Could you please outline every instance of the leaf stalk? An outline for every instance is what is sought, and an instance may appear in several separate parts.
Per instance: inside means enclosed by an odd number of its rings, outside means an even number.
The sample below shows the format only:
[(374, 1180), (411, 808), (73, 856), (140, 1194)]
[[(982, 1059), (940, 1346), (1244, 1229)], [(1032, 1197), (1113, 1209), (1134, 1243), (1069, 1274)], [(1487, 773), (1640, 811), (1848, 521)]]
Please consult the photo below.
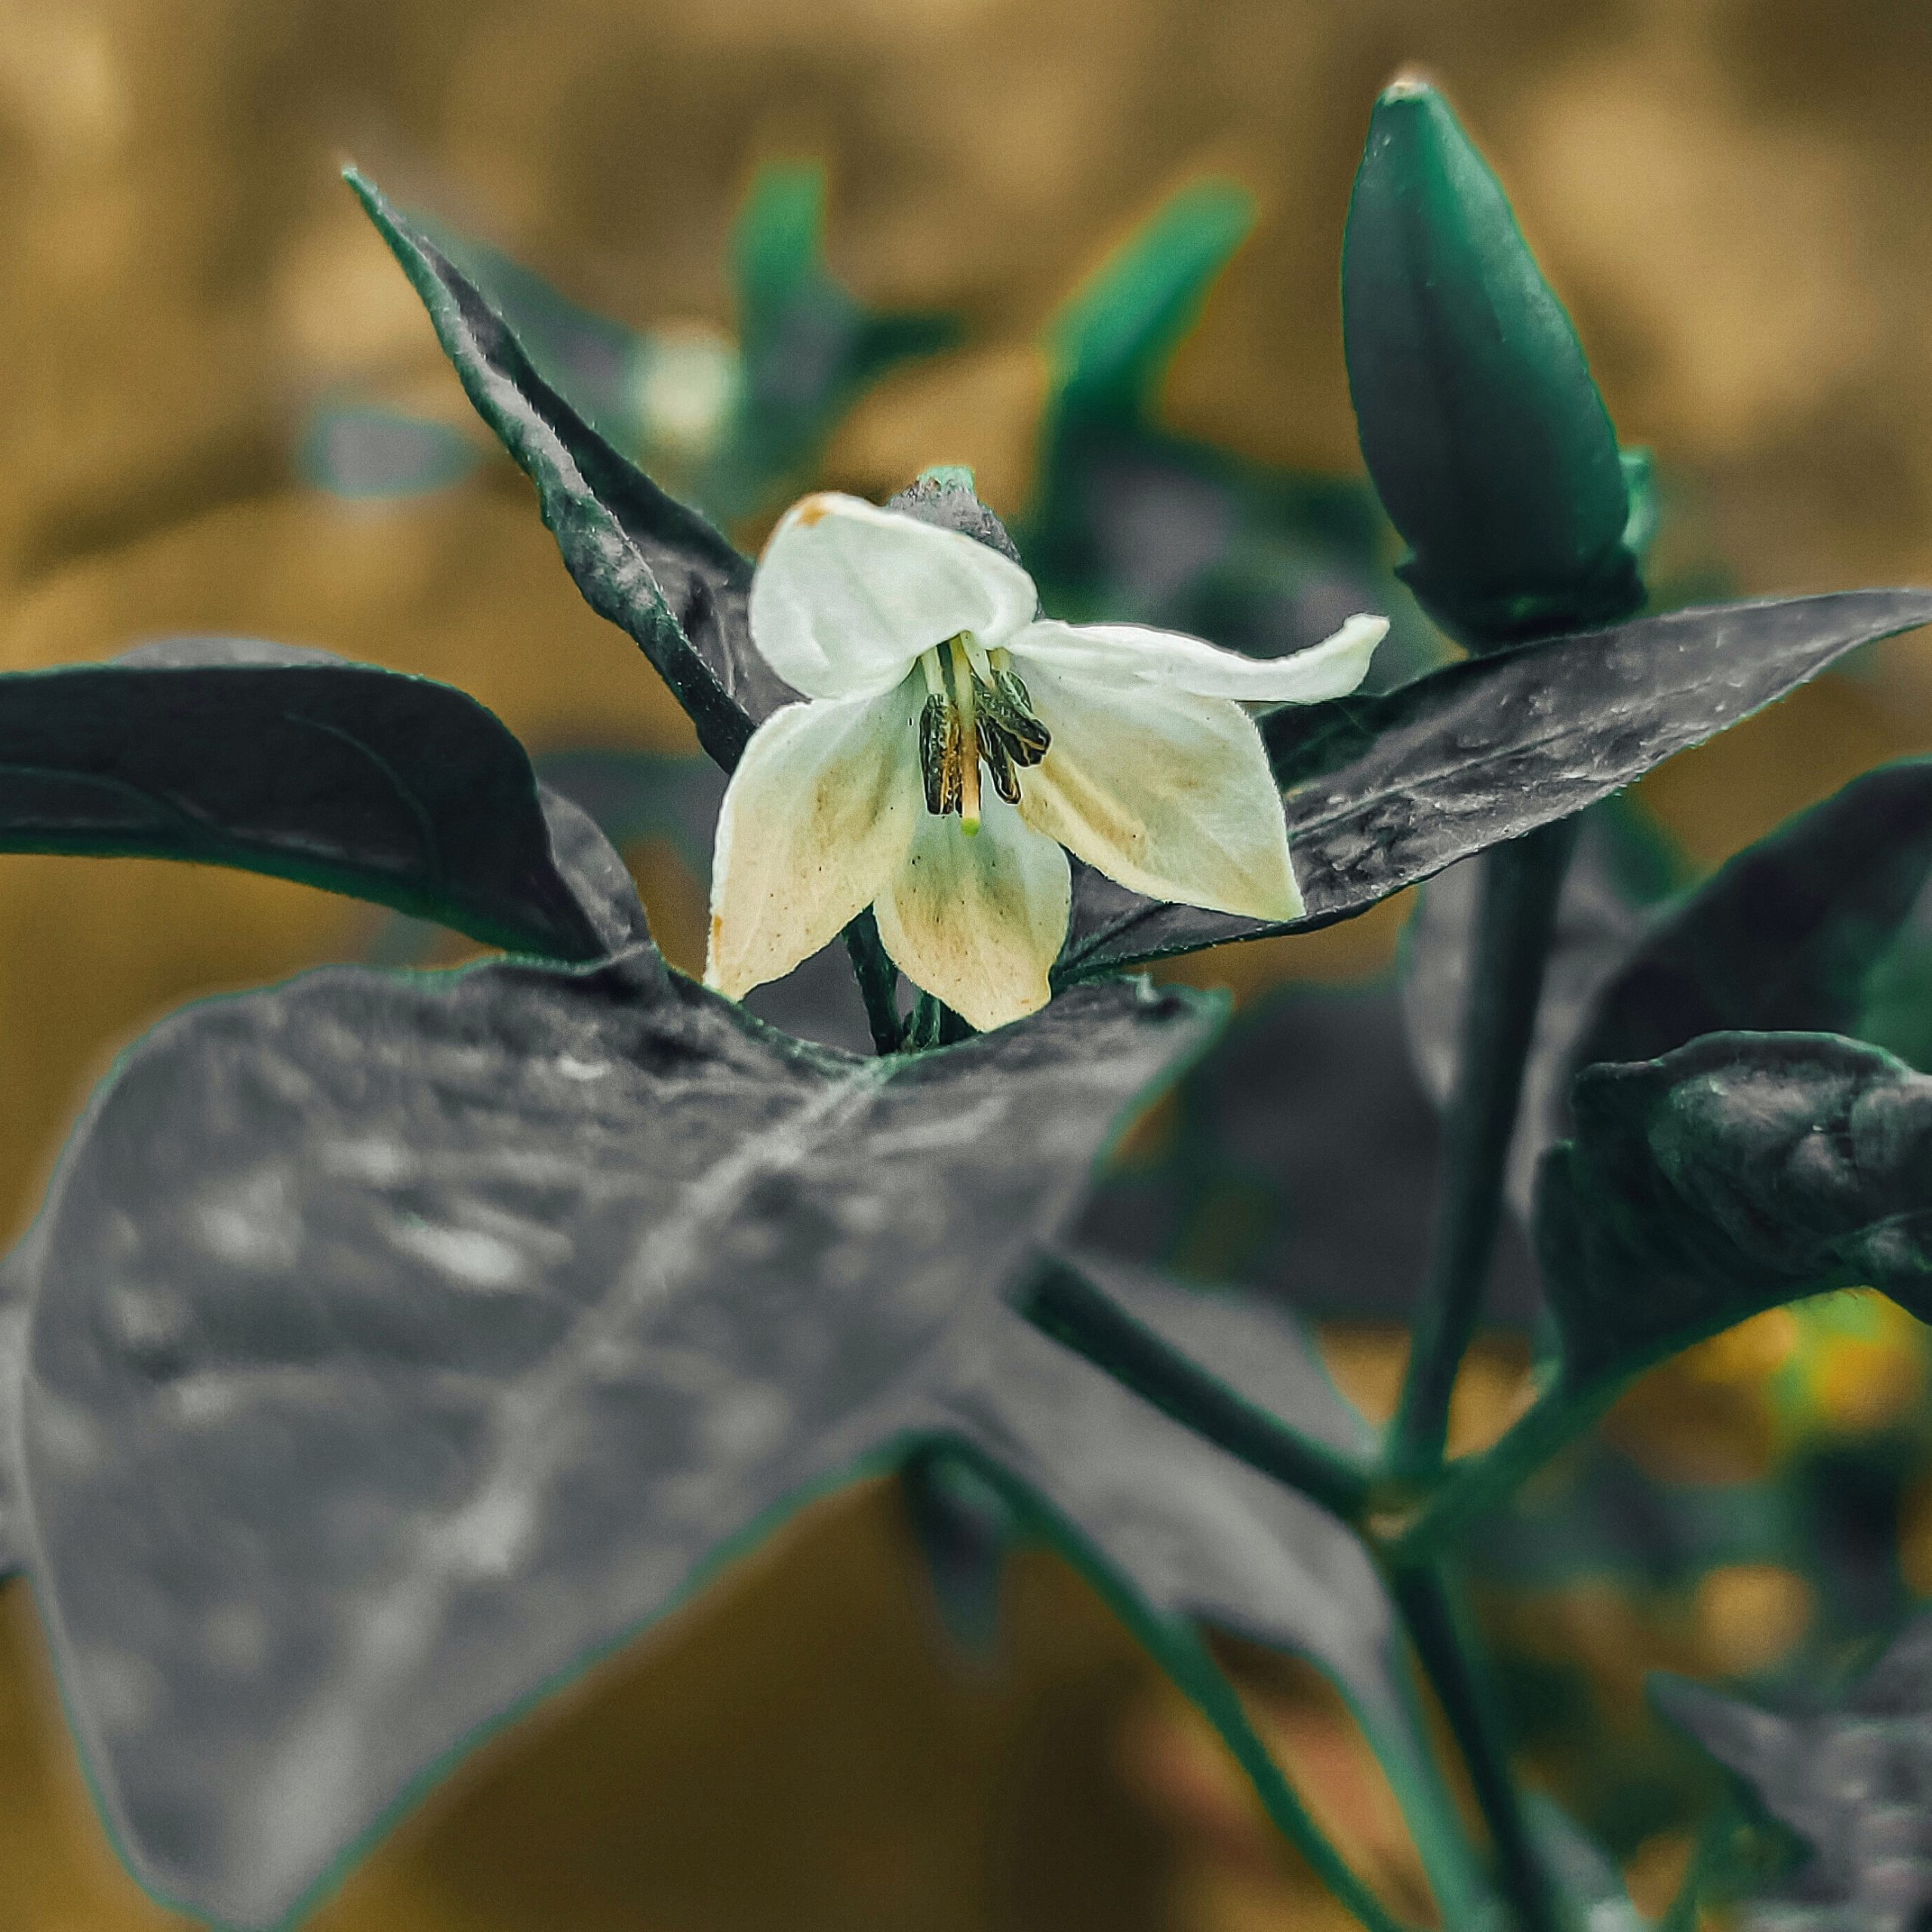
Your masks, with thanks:
[(1069, 1263), (1055, 1258), (1044, 1265), (1022, 1303), (1033, 1323), (1194, 1432), (1348, 1522), (1355, 1522), (1368, 1506), (1371, 1481), (1367, 1467), (1345, 1453), (1302, 1432), (1239, 1397), (1111, 1301)]
[(1521, 1932), (1562, 1932), (1564, 1921), (1560, 1898), (1535, 1849), (1487, 1686), (1478, 1673), (1471, 1647), (1464, 1641), (1443, 1574), (1435, 1565), (1426, 1564), (1391, 1569), (1389, 1583), (1420, 1663), (1460, 1746), (1473, 1792), (1492, 1838), (1498, 1887), (1512, 1908)]
[(1388, 1443), (1389, 1472), (1401, 1481), (1429, 1482), (1441, 1469), (1450, 1402), (1458, 1369), (1475, 1331), (1500, 1224), (1506, 1168), (1561, 885), (1577, 834), (1574, 817), (1541, 827), (1484, 855), (1476, 937), (1455, 1083), (1445, 1121), (1445, 1154), (1428, 1273), (1422, 1288), (1404, 1384)]

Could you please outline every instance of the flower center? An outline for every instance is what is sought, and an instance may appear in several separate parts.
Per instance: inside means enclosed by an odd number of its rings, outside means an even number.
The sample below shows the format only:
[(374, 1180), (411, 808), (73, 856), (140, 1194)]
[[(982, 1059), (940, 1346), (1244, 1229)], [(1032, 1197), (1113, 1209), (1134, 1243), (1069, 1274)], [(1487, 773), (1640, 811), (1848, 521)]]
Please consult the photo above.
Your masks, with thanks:
[(1029, 694), (1003, 650), (988, 654), (969, 633), (961, 633), (922, 654), (920, 661), (929, 694), (918, 718), (919, 752), (927, 809), (937, 817), (956, 814), (967, 835), (977, 832), (980, 822), (980, 765), (985, 762), (1000, 798), (1013, 804), (1020, 800), (1020, 770), (1039, 764), (1050, 747), (1051, 735), (1032, 711)]

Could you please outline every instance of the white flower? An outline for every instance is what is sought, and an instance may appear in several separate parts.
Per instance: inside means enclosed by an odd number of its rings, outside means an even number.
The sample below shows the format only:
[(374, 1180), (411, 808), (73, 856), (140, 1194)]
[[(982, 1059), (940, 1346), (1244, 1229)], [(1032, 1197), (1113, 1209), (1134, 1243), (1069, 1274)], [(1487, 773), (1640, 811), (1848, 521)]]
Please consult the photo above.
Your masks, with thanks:
[(1380, 617), (1353, 617), (1326, 641), (1281, 660), (1254, 660), (1187, 637), (1130, 625), (1074, 626), (1039, 618), (1033, 580), (1016, 562), (972, 537), (841, 494), (815, 494), (792, 507), (774, 531), (749, 592), (752, 638), (775, 669), (807, 699), (771, 715), (752, 735), (725, 793), (716, 839), (706, 984), (734, 998), (790, 971), (870, 905), (887, 952), (908, 978), (983, 1031), (1041, 1008), (1069, 918), (1069, 852), (1143, 896), (1274, 921), (1300, 914), (1280, 797), (1248, 706), (1324, 701), (1355, 689), (1387, 626)]

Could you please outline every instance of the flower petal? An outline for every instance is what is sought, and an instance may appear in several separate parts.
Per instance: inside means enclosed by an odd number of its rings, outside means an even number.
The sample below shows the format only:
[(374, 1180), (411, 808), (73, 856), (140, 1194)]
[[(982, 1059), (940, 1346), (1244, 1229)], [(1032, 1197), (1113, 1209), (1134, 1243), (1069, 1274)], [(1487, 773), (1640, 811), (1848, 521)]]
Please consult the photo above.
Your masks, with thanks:
[(1016, 659), (1029, 658), (1072, 675), (1117, 682), (1130, 678), (1205, 697), (1228, 699), (1254, 706), (1316, 703), (1346, 695), (1359, 686), (1375, 649), (1389, 628), (1386, 618), (1360, 614), (1350, 618), (1327, 639), (1300, 651), (1272, 659), (1251, 658), (1189, 636), (1131, 625), (1072, 626), (1049, 620), (1036, 621), (1007, 641)]
[(754, 643), (781, 677), (811, 697), (840, 698), (875, 695), (903, 679), (921, 652), (963, 631), (974, 632), (991, 648), (1032, 620), (1038, 607), (1033, 581), (1017, 563), (977, 540), (842, 494), (823, 493), (806, 497), (788, 511), (772, 534), (753, 575), (749, 617)]
[(956, 817), (923, 814), (905, 865), (875, 907), (881, 938), (888, 953), (916, 986), (942, 1001), (982, 1032), (1008, 1023), (1044, 1006), (1049, 998), (1048, 972), (1066, 937), (1070, 908), (1070, 868), (1057, 843), (1029, 829), (1014, 808), (990, 794), (983, 801), (980, 831), (969, 838)]
[(1023, 774), (1020, 811), (1029, 823), (1122, 885), (1153, 898), (1271, 921), (1298, 918), (1303, 909), (1290, 862), (1282, 804), (1256, 724), (1235, 703), (1145, 682), (1112, 684), (1066, 676), (1015, 655), (1038, 715), (1052, 737), (1043, 763)]
[(752, 736), (726, 789), (715, 839), (706, 984), (733, 998), (786, 973), (825, 945), (874, 899), (902, 866), (924, 807), (917, 752), (916, 717), (924, 691), (914, 680), (878, 698), (789, 705), (771, 715)]

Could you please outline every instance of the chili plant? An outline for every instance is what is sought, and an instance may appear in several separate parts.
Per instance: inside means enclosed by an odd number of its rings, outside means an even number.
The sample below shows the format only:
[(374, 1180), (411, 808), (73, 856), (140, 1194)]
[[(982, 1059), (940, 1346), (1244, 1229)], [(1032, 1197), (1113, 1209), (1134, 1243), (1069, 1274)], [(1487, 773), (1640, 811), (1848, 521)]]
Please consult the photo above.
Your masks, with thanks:
[[(80, 1749), (115, 1841), (144, 1884), (200, 1918), (250, 1928), (290, 1923), (414, 1797), (485, 1734), (682, 1601), (773, 1524), (832, 1485), (896, 1470), (924, 1502), (1051, 1545), (1088, 1577), (1222, 1735), (1279, 1829), (1371, 1932), (1399, 1923), (1320, 1829), (1250, 1724), (1204, 1633), (1226, 1629), (1309, 1659), (1337, 1686), (1401, 1801), (1444, 1921), (1543, 1932), (1620, 1903), (1600, 1858), (1518, 1781), (1460, 1595), (1470, 1534), (1650, 1365), (1771, 1304), (1852, 1285), (1932, 1309), (1932, 1079), (1858, 1037), (1869, 978), (1932, 868), (1932, 762), (1873, 771), (1660, 911), (1604, 900), (1607, 800), (1868, 641), (1932, 621), (1932, 592), (1866, 590), (1645, 614), (1632, 479), (1577, 340), (1488, 171), (1437, 94), (1402, 82), (1377, 102), (1346, 228), (1343, 343), (1369, 475), (1411, 553), (1401, 574), (1464, 657), (1372, 696), (1355, 691), (1383, 626), (1367, 617), (1302, 651), (1241, 656), (1086, 608), (1043, 615), (1022, 555), (958, 472), (932, 472), (886, 507), (808, 498), (755, 565), (615, 448), (548, 381), (497, 306), (429, 230), (351, 174), (483, 420), (524, 469), (583, 595), (638, 645), (725, 773), (708, 987), (667, 968), (616, 851), (488, 713), (456, 690), (306, 651), (202, 638), (0, 681), (0, 843), (11, 851), (165, 857), (279, 873), (442, 923), (515, 955), (442, 973), (339, 966), (177, 1014), (131, 1048), (87, 1107), (30, 1232), (0, 1272), (0, 1557), (32, 1578)], [(1109, 1138), (1208, 1048), (1224, 1002), (1134, 976), (1158, 959), (1341, 921), (1432, 877), (1411, 956), (1410, 1030), (1443, 1106), (1442, 1158), (1399, 1407), (1380, 1433), (1346, 1408), (1278, 1301), (1186, 1285), (1068, 1238)], [(1658, 1694), (1740, 1781), (1690, 1868), (1673, 1921), (1745, 1882), (1820, 1926), (1906, 1924), (1932, 1897), (1922, 1822), (1932, 1687), (1918, 1626), (1837, 1707), (1781, 1716), (1692, 1685)], [(1509, 1214), (1528, 1227), (1549, 1347), (1532, 1404), (1490, 1449), (1447, 1457), (1447, 1405)], [(808, 1044), (752, 1017), (732, 997), (838, 937), (863, 998), (870, 1053)], [(1352, 1144), (1341, 1168), (1366, 1220), (1379, 1213), (1380, 1148)], [(1260, 1102), (1285, 1119), (1317, 1106), (1291, 1055)], [(1092, 408), (1139, 407), (1132, 341)]]

